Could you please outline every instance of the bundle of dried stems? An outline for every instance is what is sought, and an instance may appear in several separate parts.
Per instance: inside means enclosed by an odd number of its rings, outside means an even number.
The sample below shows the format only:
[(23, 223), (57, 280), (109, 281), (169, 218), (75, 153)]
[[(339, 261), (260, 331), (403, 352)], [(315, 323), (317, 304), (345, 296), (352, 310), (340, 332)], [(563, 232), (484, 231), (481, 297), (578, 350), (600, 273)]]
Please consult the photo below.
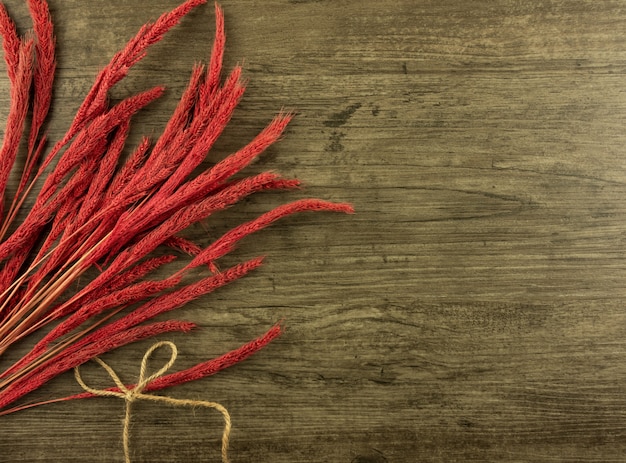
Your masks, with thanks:
[[(145, 137), (128, 157), (122, 156), (132, 116), (164, 93), (159, 86), (110, 105), (108, 91), (128, 73), (129, 69), (145, 56), (147, 48), (160, 40), (186, 13), (207, 0), (190, 0), (142, 27), (136, 36), (101, 70), (64, 136), (50, 147), (42, 129), (50, 107), (55, 68), (55, 40), (48, 6), (45, 0), (27, 0), (33, 23), (33, 31), (20, 37), (4, 6), (0, 3), (0, 29), (10, 85), (11, 104), (0, 154), (0, 354), (32, 333), (43, 333), (28, 354), (0, 374), (0, 415), (38, 404), (15, 404), (24, 396), (56, 376), (117, 347), (165, 332), (192, 330), (195, 324), (179, 321), (147, 322), (155, 316), (165, 313), (241, 277), (262, 264), (259, 257), (219, 272), (214, 262), (231, 251), (242, 238), (287, 215), (303, 211), (353, 212), (351, 206), (312, 199), (300, 200), (279, 207), (231, 230), (204, 248), (182, 237), (179, 232), (257, 191), (296, 188), (300, 182), (267, 172), (243, 178), (232, 178), (281, 136), (292, 115), (281, 113), (246, 146), (201, 173), (194, 174), (229, 121), (245, 90), (240, 67), (235, 67), (222, 83), (221, 72), (225, 40), (223, 13), (216, 4), (216, 34), (209, 65), (196, 65), (179, 103), (161, 135), (154, 143)], [(249, 356), (280, 334), (280, 326), (275, 326), (265, 335), (219, 358), (157, 379), (144, 389), (155, 390), (210, 375)], [(10, 175), (19, 176), (16, 192), (7, 196)], [(73, 292), (80, 277), (82, 282), (95, 267), (97, 275)], [(183, 266), (168, 265), (185, 253), (191, 256)], [(26, 214), (19, 214), (29, 197), (32, 205)], [(202, 277), (190, 271), (200, 267), (208, 268)], [(143, 279), (154, 271), (169, 277)], [(24, 159), (17, 160), (21, 145), (26, 152)], [(171, 250), (155, 255), (157, 248)], [(88, 397), (88, 392), (70, 398)]]

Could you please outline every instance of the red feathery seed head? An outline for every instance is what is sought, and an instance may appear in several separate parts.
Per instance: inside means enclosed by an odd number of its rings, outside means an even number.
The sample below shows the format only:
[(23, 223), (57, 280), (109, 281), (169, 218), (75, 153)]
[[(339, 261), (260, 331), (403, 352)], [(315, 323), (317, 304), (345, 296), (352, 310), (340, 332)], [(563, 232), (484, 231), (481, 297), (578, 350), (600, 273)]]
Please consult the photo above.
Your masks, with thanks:
[(41, 127), (48, 113), (52, 97), (52, 87), (56, 68), (55, 47), (55, 40), (52, 21), (47, 3), (42, 0), (28, 0), (28, 5), (33, 21), (33, 27), (36, 37), (36, 52), (37, 66), (35, 71), (34, 80), (33, 114), (31, 132), (28, 145), (29, 152), (33, 151)]
[(105, 206), (102, 200), (103, 194), (113, 177), (128, 136), (130, 128), (130, 120), (125, 120), (119, 126), (116, 131), (114, 136), (109, 145), (106, 153), (99, 164), (98, 170), (93, 177), (90, 187), (83, 201), (83, 205), (78, 213), (75, 221), (69, 227), (65, 229), (65, 236), (71, 236), (79, 227), (82, 224), (89, 220), (97, 211)]
[(5, 61), (7, 65), (7, 73), (11, 82), (15, 82), (15, 73), (18, 66), (19, 56), (20, 40), (17, 33), (16, 27), (9, 15), (3, 3), (0, 3), (0, 36), (2, 36)]
[(224, 15), (222, 10), (216, 2), (215, 6), (216, 28), (215, 36), (214, 40), (206, 82), (206, 100), (202, 103), (207, 103), (214, 95), (218, 88), (221, 72), (226, 39), (225, 34), (224, 19)]
[(141, 142), (115, 176), (105, 195), (103, 202), (108, 205), (113, 202), (116, 197), (125, 189), (128, 184), (137, 174), (145, 162), (151, 143), (147, 137), (144, 137)]
[(218, 259), (233, 250), (237, 242), (247, 236), (268, 226), (277, 220), (292, 214), (307, 211), (327, 211), (347, 213), (355, 213), (351, 205), (343, 203), (333, 203), (325, 201), (313, 199), (305, 199), (280, 206), (249, 222), (243, 224), (231, 230), (218, 239), (201, 253), (193, 260), (191, 265), (200, 265)]
[(195, 65), (191, 74), (189, 83), (178, 104), (172, 116), (168, 122), (161, 136), (153, 148), (157, 154), (170, 144), (174, 142), (175, 138), (184, 131), (190, 121), (190, 113), (196, 105), (198, 98), (198, 92), (205, 69), (203, 65)]
[(177, 385), (212, 375), (220, 371), (244, 360), (260, 350), (282, 334), (282, 328), (278, 323), (260, 337), (232, 351), (217, 358), (199, 364), (186, 370), (157, 378), (143, 390), (147, 392)]
[(4, 192), (7, 186), (9, 175), (16, 158), (28, 110), (29, 95), (33, 72), (33, 52), (34, 42), (32, 38), (26, 38), (20, 42), (17, 57), (17, 66), (14, 70), (14, 79), (11, 89), (11, 105), (7, 120), (3, 143), (0, 152), (0, 159), (3, 161), (0, 165), (0, 214), (1, 216), (4, 200)]
[(202, 251), (202, 248), (192, 241), (186, 239), (178, 236), (172, 236), (165, 241), (164, 244), (169, 247), (179, 250), (191, 256), (195, 256)]

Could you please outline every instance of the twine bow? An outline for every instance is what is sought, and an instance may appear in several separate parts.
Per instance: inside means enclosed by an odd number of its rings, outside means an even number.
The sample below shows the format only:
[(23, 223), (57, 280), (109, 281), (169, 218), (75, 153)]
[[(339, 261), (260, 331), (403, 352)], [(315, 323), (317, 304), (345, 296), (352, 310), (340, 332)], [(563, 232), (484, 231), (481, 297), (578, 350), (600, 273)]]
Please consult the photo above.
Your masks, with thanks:
[[(145, 353), (141, 364), (139, 378), (137, 384), (131, 388), (127, 388), (112, 368), (98, 357), (94, 358), (109, 374), (119, 389), (119, 391), (95, 389), (85, 384), (80, 374), (78, 367), (74, 370), (76, 380), (84, 390), (98, 396), (117, 397), (125, 400), (126, 408), (123, 430), (123, 444), (126, 463), (131, 463), (129, 446), (131, 411), (131, 405), (135, 400), (142, 399), (174, 405), (191, 406), (199, 406), (215, 409), (221, 413), (225, 423), (222, 438), (222, 446), (221, 451), (223, 463), (229, 463), (228, 450), (229, 438), (232, 426), (230, 416), (225, 407), (215, 402), (178, 399), (165, 396), (159, 396), (142, 393), (143, 389), (152, 381), (161, 376), (174, 364), (177, 356), (177, 348), (174, 343), (167, 341), (162, 341), (154, 344)], [(155, 373), (147, 377), (147, 363), (153, 352), (163, 346), (170, 347), (171, 353), (170, 360), (160, 369)]]

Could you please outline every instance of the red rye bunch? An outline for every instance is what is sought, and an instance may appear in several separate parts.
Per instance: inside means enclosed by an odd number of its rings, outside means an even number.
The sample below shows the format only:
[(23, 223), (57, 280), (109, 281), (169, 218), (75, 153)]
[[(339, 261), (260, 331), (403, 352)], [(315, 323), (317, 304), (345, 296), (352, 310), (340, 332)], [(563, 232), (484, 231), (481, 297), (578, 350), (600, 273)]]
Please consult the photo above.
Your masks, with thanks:
[[(42, 130), (50, 105), (55, 69), (55, 37), (46, 0), (27, 0), (33, 23), (33, 32), (20, 37), (4, 6), (0, 3), (0, 29), (10, 85), (11, 104), (0, 155), (0, 356), (15, 343), (32, 334), (42, 333), (28, 354), (0, 374), (0, 415), (36, 405), (15, 405), (18, 400), (56, 376), (120, 346), (165, 332), (192, 330), (194, 324), (180, 321), (150, 322), (153, 317), (167, 312), (241, 277), (261, 265), (260, 257), (220, 271), (214, 263), (232, 250), (242, 238), (289, 214), (305, 211), (353, 212), (351, 207), (310, 198), (286, 204), (237, 226), (204, 248), (181, 237), (179, 232), (258, 191), (296, 188), (300, 182), (267, 172), (243, 178), (232, 178), (281, 136), (292, 115), (279, 113), (248, 145), (199, 174), (194, 174), (229, 121), (245, 90), (240, 67), (235, 67), (222, 83), (221, 72), (225, 41), (223, 13), (216, 5), (216, 34), (209, 65), (195, 65), (185, 92), (160, 137), (154, 143), (145, 137), (126, 159), (121, 158), (133, 115), (163, 94), (164, 87), (157, 87), (129, 97), (114, 105), (109, 104), (108, 91), (128, 74), (129, 69), (145, 56), (147, 48), (160, 40), (186, 13), (207, 0), (189, 0), (146, 26), (101, 70), (63, 138), (50, 146)], [(267, 334), (221, 357), (155, 380), (145, 390), (155, 390), (210, 375), (249, 356), (280, 334), (280, 326), (274, 326)], [(73, 293), (79, 278), (83, 281), (95, 267), (97, 275)], [(7, 196), (10, 175), (19, 178), (15, 193)], [(166, 272), (173, 261), (189, 254), (186, 263)], [(26, 203), (32, 204), (24, 219), (17, 223), (18, 214)], [(204, 276), (190, 270), (205, 267)], [(156, 271), (161, 278), (143, 278)], [(25, 156), (17, 156), (21, 146), (26, 150)], [(88, 397), (88, 392), (70, 398)], [(163, 247), (170, 251), (154, 253)]]

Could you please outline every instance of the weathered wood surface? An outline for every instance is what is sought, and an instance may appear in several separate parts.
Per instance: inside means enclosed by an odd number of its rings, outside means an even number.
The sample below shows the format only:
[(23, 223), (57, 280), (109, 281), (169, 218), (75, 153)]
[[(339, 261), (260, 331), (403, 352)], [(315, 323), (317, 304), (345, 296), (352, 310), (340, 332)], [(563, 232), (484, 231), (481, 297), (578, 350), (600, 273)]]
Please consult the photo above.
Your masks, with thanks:
[[(306, 180), (307, 191), (261, 195), (205, 224), (209, 237), (271, 206), (304, 195), (354, 202), (357, 216), (305, 215), (289, 219), (245, 242), (229, 261), (265, 253), (267, 264), (251, 276), (181, 310), (178, 317), (199, 322), (204, 329), (191, 335), (170, 336), (182, 350), (178, 368), (217, 355), (258, 335), (277, 320), (286, 319), (287, 333), (255, 358), (213, 377), (166, 392), (173, 397), (220, 401), (231, 411), (234, 423), (231, 452), (233, 462), (465, 462), (626, 461), (626, 157), (626, 2), (620, 1), (310, 0), (223, 1), (227, 22), (229, 67), (244, 58), (250, 90), (212, 160), (250, 139), (283, 105), (299, 112), (285, 139), (249, 170), (274, 169)], [(98, 70), (140, 25), (177, 4), (177, 0), (50, 0), (58, 34), (60, 68), (50, 134), (59, 137)], [(122, 400), (98, 399), (43, 407), (1, 418), (0, 462), (122, 462), (121, 428)], [(137, 118), (137, 133), (158, 134), (184, 85), (193, 62), (208, 56), (213, 30), (213, 9), (210, 5), (193, 12), (117, 89), (117, 97), (163, 82), (171, 88), (167, 96)], [(135, 462), (217, 461), (221, 422), (218, 413), (136, 404), (131, 440)], [(148, 341), (106, 357), (124, 377), (132, 381)], [(64, 395), (79, 390), (70, 373), (46, 386), (35, 398)], [(29, 25), (22, 0), (5, 2), (23, 30)], [(7, 81), (1, 79), (0, 112), (7, 114)], [(93, 382), (109, 383), (95, 368), (88, 371)]]

